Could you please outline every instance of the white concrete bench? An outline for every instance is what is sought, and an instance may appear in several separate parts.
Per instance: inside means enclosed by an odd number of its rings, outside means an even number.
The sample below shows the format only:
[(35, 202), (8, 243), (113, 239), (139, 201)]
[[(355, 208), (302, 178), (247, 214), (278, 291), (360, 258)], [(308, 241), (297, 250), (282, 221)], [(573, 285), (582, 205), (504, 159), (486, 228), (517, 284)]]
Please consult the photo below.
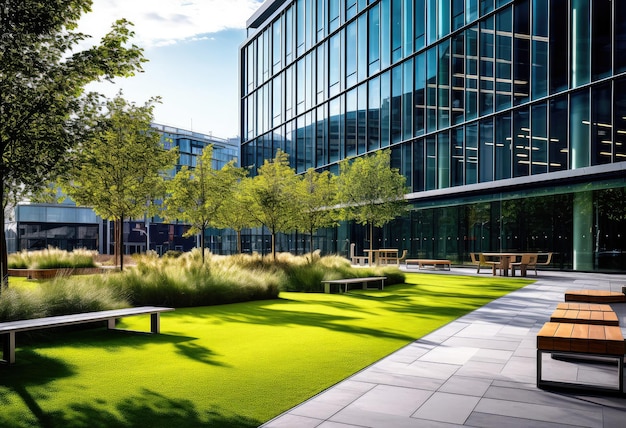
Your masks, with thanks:
[(384, 290), (384, 282), (387, 277), (383, 276), (381, 277), (368, 277), (354, 278), (331, 280), (325, 280), (321, 282), (324, 284), (324, 292), (328, 294), (331, 292), (331, 286), (335, 285), (339, 286), (339, 290), (341, 293), (341, 285), (344, 285), (346, 293), (348, 290), (348, 286), (351, 284), (362, 284), (363, 289), (367, 289), (367, 283), (372, 282), (380, 282), (381, 284), (380, 290)]
[(156, 334), (160, 332), (160, 312), (174, 311), (174, 308), (146, 306), (141, 307), (118, 309), (58, 316), (4, 322), (0, 323), (0, 333), (3, 337), (3, 362), (11, 364), (15, 363), (15, 345), (16, 347), (15, 334), (18, 332), (86, 323), (102, 321), (106, 321), (108, 329), (116, 329), (116, 320), (123, 317), (150, 314), (151, 320), (150, 332)]

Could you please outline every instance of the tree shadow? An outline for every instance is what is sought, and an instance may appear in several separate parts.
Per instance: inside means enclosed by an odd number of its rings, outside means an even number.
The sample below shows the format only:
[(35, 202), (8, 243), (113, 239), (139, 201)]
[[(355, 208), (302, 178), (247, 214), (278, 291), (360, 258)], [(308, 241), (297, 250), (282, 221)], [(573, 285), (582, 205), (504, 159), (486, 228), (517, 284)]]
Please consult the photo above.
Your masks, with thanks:
[[(173, 344), (180, 354), (186, 357), (205, 364), (220, 366), (228, 366), (217, 359), (218, 355), (209, 348), (194, 343), (198, 338), (188, 336), (168, 334), (164, 333), (154, 334), (146, 332), (129, 330), (109, 330), (99, 326), (95, 328), (87, 329), (67, 328), (49, 329), (44, 333), (40, 332), (24, 334), (24, 338), (20, 337), (20, 346), (27, 345), (33, 346), (45, 353), (45, 349), (63, 346), (70, 346), (77, 349), (86, 349), (93, 348), (95, 352), (115, 354), (125, 348), (140, 349), (150, 344)], [(24, 351), (22, 348), (16, 358), (21, 359)]]
[[(74, 404), (63, 410), (46, 413), (38, 407), (35, 397), (31, 396), (25, 387), (19, 386), (14, 389), (26, 403), (30, 403), (29, 408), (33, 413), (39, 426), (46, 428), (108, 428), (112, 427), (191, 428), (203, 427), (212, 428), (248, 428), (257, 427), (263, 422), (245, 416), (234, 414), (226, 414), (218, 408), (213, 408), (206, 410), (198, 410), (190, 400), (170, 398), (156, 392), (144, 389), (142, 393), (116, 405), (114, 411), (106, 407), (105, 396), (101, 401), (90, 404), (82, 403)], [(0, 415), (0, 426), (8, 428), (26, 426), (25, 421), (16, 421), (6, 415)]]

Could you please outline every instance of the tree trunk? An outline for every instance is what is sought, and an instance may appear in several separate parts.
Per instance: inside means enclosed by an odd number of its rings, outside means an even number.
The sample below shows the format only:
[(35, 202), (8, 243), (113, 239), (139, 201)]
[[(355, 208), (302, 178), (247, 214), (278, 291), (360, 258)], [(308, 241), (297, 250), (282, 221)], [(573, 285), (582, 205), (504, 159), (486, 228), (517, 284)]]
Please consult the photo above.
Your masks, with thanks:
[(272, 229), (271, 234), (271, 249), (274, 262), (275, 260), (276, 262), (276, 255), (275, 240), (276, 234), (275, 230)]
[(313, 251), (313, 237), (314, 231), (312, 227), (309, 232), (309, 242), (310, 252), (312, 255)]
[(4, 223), (5, 223), (5, 207), (6, 209), (4, 198), (4, 175), (0, 179), (0, 203), (2, 208), (2, 212), (0, 216), (0, 224), (1, 228), (0, 235), (0, 291), (3, 289), (8, 288), (8, 255)]
[(201, 245), (201, 255), (202, 265), (204, 265), (205, 259), (205, 253), (204, 255), (205, 249), (205, 230), (206, 228), (204, 224), (203, 224), (201, 228), (200, 247)]
[(369, 233), (370, 243), (369, 247), (370, 249), (370, 254), (372, 254), (373, 246), (373, 222), (369, 222)]
[(237, 235), (237, 250), (238, 254), (240, 254), (242, 253), (241, 238), (241, 230), (238, 230), (236, 231)]
[(123, 215), (117, 220), (118, 222), (118, 226), (117, 247), (117, 251), (119, 255), (120, 265), (120, 271), (123, 271), (124, 267), (124, 253), (123, 230)]

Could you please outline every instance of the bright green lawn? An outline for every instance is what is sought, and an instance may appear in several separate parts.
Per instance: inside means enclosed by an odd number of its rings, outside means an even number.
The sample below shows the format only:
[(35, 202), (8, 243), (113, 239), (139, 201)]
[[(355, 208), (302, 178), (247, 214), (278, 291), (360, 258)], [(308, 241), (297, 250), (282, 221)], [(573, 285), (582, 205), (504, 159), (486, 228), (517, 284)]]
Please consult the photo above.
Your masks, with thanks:
[[(401, 347), (458, 317), (530, 282), (525, 280), (496, 277), (467, 277), (420, 274), (407, 274), (407, 284), (387, 287), (384, 291), (354, 291), (345, 295), (331, 294), (282, 293), (278, 300), (176, 310), (161, 316), (162, 335), (142, 335), (97, 329), (56, 333), (18, 334), (17, 364), (0, 368), (0, 426), (93, 427), (127, 426), (168, 427), (255, 427)], [(132, 317), (125, 320), (124, 326), (144, 330), (148, 329), (149, 317)]]

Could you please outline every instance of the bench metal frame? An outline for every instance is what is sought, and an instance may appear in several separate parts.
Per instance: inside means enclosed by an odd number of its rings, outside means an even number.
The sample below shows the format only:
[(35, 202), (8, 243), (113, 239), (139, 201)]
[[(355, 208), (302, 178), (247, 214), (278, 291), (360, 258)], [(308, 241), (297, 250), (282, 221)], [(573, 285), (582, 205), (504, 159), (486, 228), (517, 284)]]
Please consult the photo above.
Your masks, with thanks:
[(339, 285), (339, 290), (341, 293), (341, 285), (344, 285), (346, 294), (347, 293), (349, 284), (361, 283), (364, 290), (367, 289), (367, 283), (372, 282), (381, 282), (381, 290), (385, 289), (384, 288), (384, 281), (388, 278), (384, 276), (380, 277), (371, 277), (353, 278), (333, 280), (327, 280), (321, 281), (324, 286), (324, 292), (328, 295), (331, 291), (331, 285)]
[[(575, 351), (567, 351), (544, 349), (537, 349), (537, 387), (542, 388), (551, 387), (575, 389), (582, 389), (591, 391), (619, 393), (623, 394), (624, 355), (587, 353)], [(554, 356), (559, 355), (569, 355), (589, 360), (593, 358), (604, 358), (617, 360), (619, 381), (618, 379), (618, 389), (613, 388), (574, 382), (554, 381), (542, 379), (542, 357), (544, 353), (550, 353)]]
[(3, 358), (1, 362), (12, 364), (15, 362), (15, 355), (16, 341), (15, 336), (17, 332), (64, 326), (102, 321), (106, 321), (107, 329), (116, 329), (116, 320), (124, 317), (149, 314), (151, 316), (150, 329), (150, 333), (157, 334), (160, 332), (160, 312), (174, 311), (174, 308), (146, 306), (140, 307), (120, 309), (83, 313), (6, 322), (0, 323), (0, 335), (2, 335), (2, 342)]

